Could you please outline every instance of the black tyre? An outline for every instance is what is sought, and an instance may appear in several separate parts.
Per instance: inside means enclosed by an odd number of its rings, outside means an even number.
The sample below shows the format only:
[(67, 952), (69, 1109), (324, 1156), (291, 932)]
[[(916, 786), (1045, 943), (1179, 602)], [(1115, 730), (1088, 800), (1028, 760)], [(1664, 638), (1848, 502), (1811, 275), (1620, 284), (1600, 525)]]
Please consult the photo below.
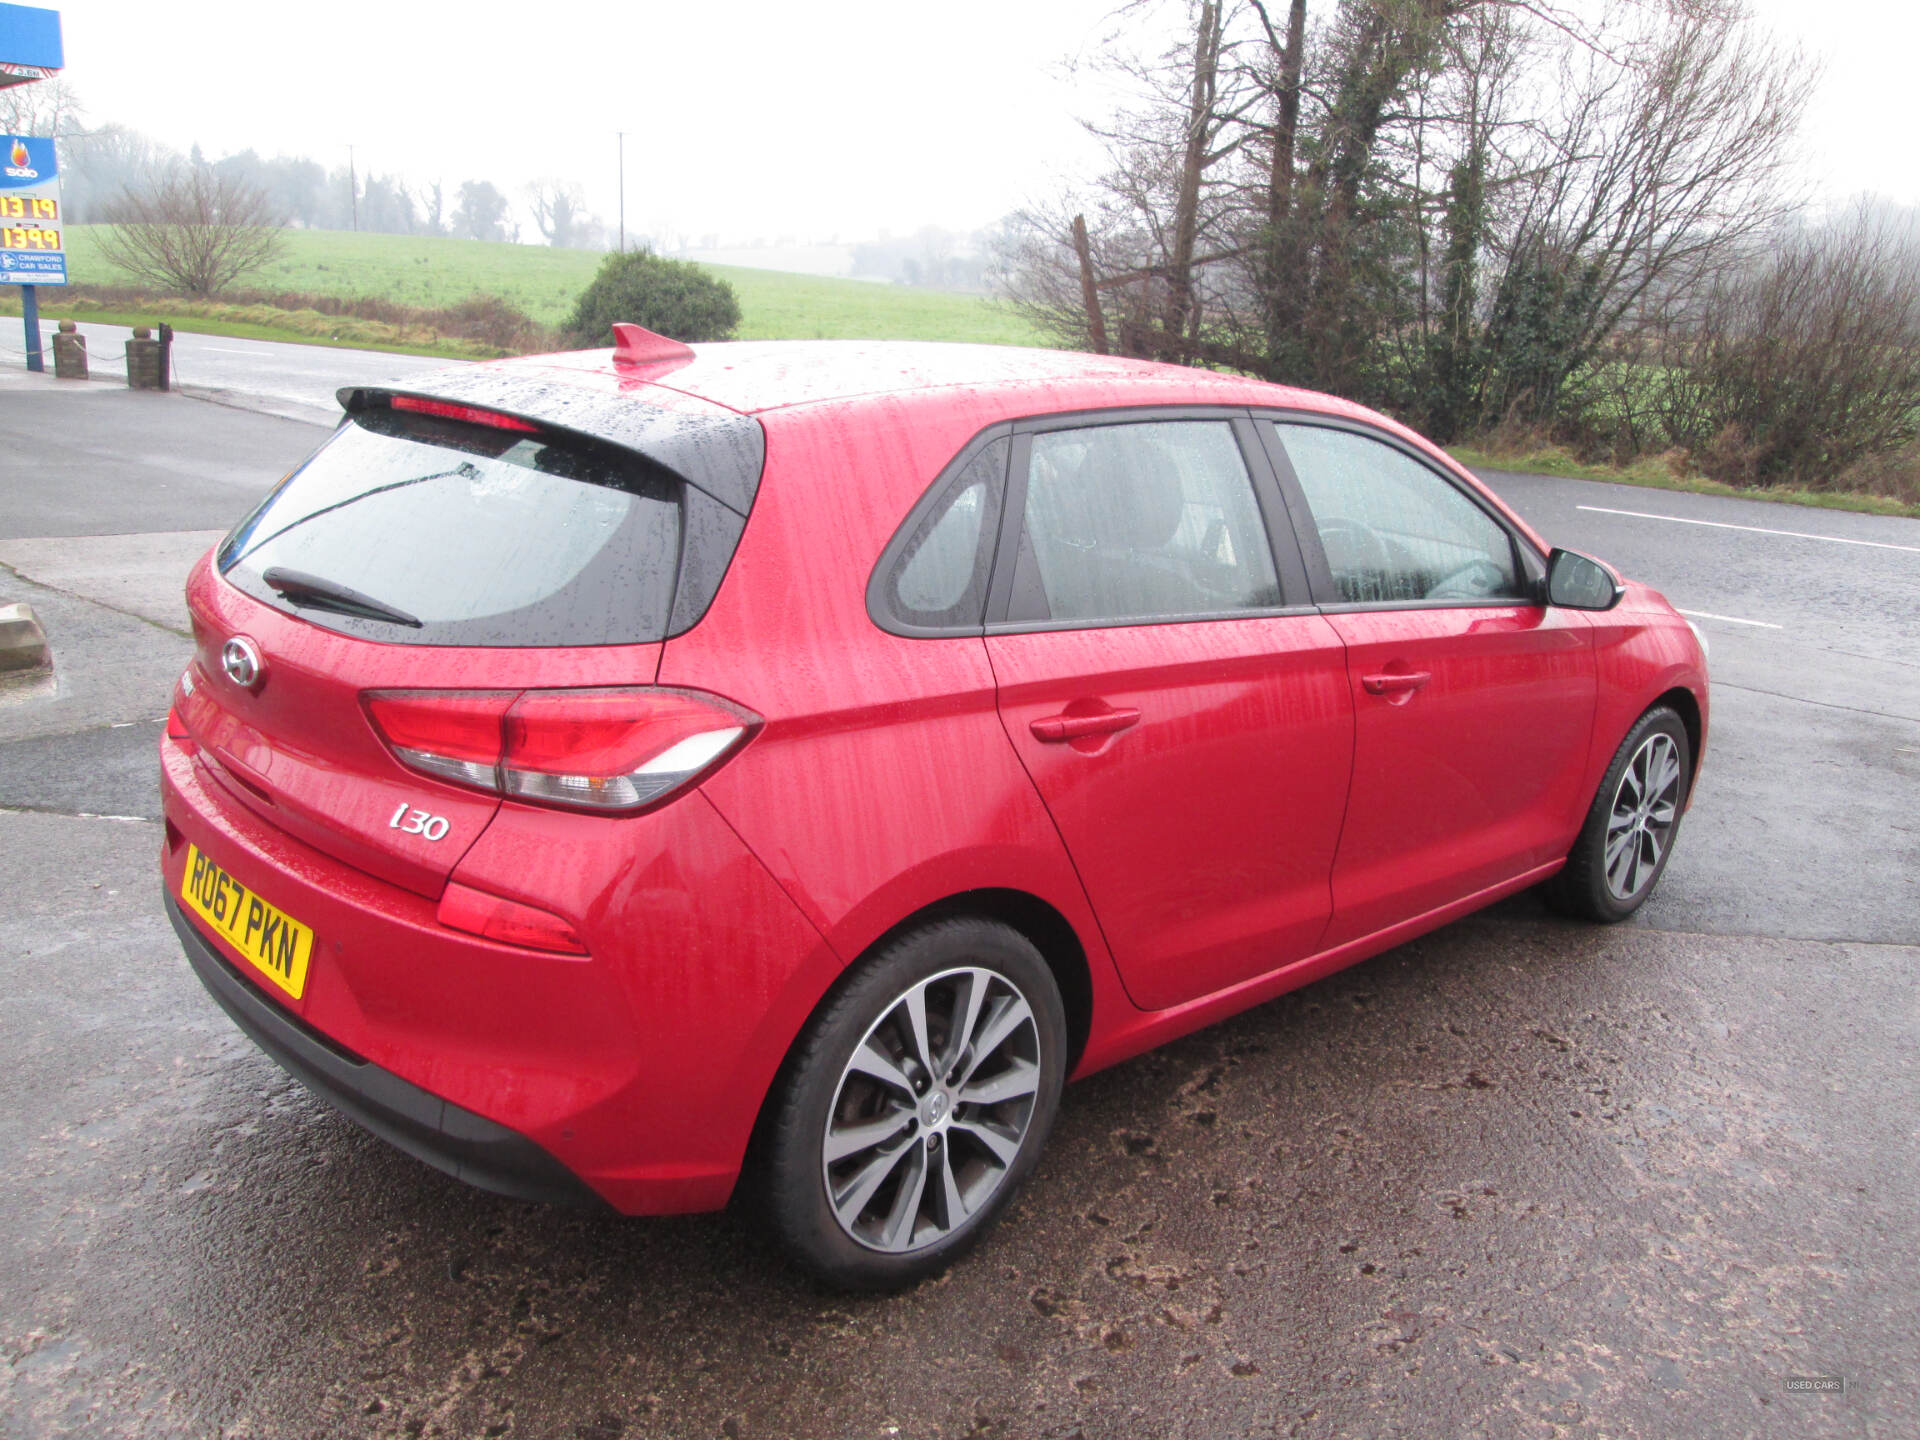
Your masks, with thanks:
[(883, 1290), (905, 1286), (945, 1268), (988, 1229), (1034, 1166), (1056, 1114), (1069, 1048), (1063, 1004), (1049, 967), (1028, 939), (1005, 925), (977, 918), (953, 918), (902, 935), (871, 956), (811, 1023), (785, 1069), (767, 1137), (763, 1180), (770, 1221), (787, 1249), (802, 1266), (840, 1289)]
[(1605, 923), (1619, 922), (1634, 913), (1650, 895), (1666, 866), (1677, 836), (1692, 777), (1691, 742), (1678, 713), (1663, 705), (1648, 710), (1629, 731), (1610, 763), (1564, 869), (1546, 884), (1547, 899), (1564, 914)]

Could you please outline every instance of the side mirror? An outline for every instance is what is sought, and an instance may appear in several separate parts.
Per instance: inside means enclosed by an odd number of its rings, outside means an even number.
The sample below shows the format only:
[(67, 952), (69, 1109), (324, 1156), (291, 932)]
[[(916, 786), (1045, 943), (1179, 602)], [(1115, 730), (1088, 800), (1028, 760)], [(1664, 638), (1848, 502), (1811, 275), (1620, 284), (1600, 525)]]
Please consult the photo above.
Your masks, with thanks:
[(1559, 607), (1595, 611), (1612, 609), (1624, 595), (1624, 588), (1613, 572), (1599, 562), (1576, 552), (1555, 548), (1550, 555), (1547, 585), (1549, 603)]

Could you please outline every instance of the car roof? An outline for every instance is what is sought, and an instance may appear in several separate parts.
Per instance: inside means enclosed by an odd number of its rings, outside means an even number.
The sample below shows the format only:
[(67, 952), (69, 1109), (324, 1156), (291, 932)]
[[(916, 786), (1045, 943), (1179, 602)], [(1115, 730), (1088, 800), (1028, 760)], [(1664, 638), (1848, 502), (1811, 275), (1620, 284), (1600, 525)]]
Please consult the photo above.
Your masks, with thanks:
[(636, 364), (615, 361), (611, 350), (582, 351), (493, 362), (493, 368), (545, 372), (543, 378), (600, 390), (611, 383), (626, 389), (638, 382), (684, 394), (746, 414), (847, 399), (955, 389), (1016, 392), (1032, 402), (1027, 413), (1128, 404), (1238, 404), (1298, 407), (1374, 420), (1372, 413), (1330, 397), (1222, 373), (1120, 357), (995, 345), (904, 341), (757, 341), (693, 345), (691, 358)]
[(844, 340), (721, 342), (692, 345), (687, 356), (647, 362), (616, 361), (612, 348), (516, 357), (432, 372), (393, 387), (345, 387), (339, 396), (350, 412), (371, 394), (399, 390), (523, 413), (655, 453), (656, 428), (708, 429), (725, 419), (826, 405), (902, 399), (934, 406), (950, 395), (987, 403), (969, 407), (976, 417), (984, 410), (1000, 420), (1133, 407), (1212, 405), (1295, 410), (1354, 421), (1394, 434), (1468, 481), (1545, 553), (1548, 545), (1528, 523), (1436, 445), (1396, 420), (1339, 397), (1220, 372), (1121, 357), (1034, 348), (941, 342)]

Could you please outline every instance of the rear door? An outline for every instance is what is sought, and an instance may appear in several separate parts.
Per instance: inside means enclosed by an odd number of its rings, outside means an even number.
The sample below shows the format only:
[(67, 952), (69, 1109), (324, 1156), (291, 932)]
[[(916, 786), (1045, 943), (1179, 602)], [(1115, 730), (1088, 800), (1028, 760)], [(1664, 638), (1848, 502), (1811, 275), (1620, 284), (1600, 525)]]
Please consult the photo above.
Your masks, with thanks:
[(1217, 414), (1053, 422), (1017, 437), (993, 614), (987, 637), (1005, 729), (1059, 826), (1132, 998), (1145, 1009), (1173, 1006), (1267, 972), (1316, 950), (1331, 912), (1329, 876), (1349, 782), (1353, 721), (1340, 637), (1310, 606), (1302, 563), (1274, 492), (1255, 488), (1267, 476), (1251, 420)]
[(1334, 917), (1325, 940), (1330, 946), (1376, 932), (1526, 872), (1565, 853), (1585, 798), (1580, 791), (1594, 715), (1596, 680), (1590, 629), (1583, 615), (1543, 605), (1538, 589), (1539, 559), (1493, 510), (1449, 477), (1383, 436), (1339, 424), (1263, 421), (1324, 612), (1345, 643), (1355, 726), (1353, 786), (1333, 874)]
[[(464, 785), (443, 783), (401, 765), (369, 723), (367, 691), (488, 690), (651, 683), (695, 540), (720, 535), (728, 555), (744, 520), (664, 467), (626, 449), (503, 414), (404, 397), (361, 409), (233, 531), (190, 587), (198, 651), (182, 713), (215, 781), (266, 821), (344, 862), (432, 898), (497, 809), (497, 798)], [(252, 665), (226, 663), (230, 646), (251, 649)]]

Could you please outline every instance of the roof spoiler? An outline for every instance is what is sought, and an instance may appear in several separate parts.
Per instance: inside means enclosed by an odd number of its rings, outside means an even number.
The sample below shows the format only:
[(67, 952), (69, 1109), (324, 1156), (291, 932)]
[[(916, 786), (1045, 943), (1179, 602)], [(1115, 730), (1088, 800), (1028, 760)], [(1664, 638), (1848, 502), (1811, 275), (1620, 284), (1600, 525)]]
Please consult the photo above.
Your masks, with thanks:
[(412, 396), (451, 408), (468, 407), (573, 432), (639, 452), (744, 517), (751, 509), (765, 461), (764, 431), (757, 420), (706, 402), (689, 401), (699, 409), (663, 408), (626, 392), (609, 394), (552, 379), (548, 372), (481, 365), (459, 366), (382, 385), (359, 385), (340, 388), (337, 398), (348, 415), (388, 407), (396, 395)]
[(612, 359), (617, 363), (639, 364), (693, 359), (694, 353), (690, 346), (631, 323), (618, 322), (611, 325), (617, 341)]

